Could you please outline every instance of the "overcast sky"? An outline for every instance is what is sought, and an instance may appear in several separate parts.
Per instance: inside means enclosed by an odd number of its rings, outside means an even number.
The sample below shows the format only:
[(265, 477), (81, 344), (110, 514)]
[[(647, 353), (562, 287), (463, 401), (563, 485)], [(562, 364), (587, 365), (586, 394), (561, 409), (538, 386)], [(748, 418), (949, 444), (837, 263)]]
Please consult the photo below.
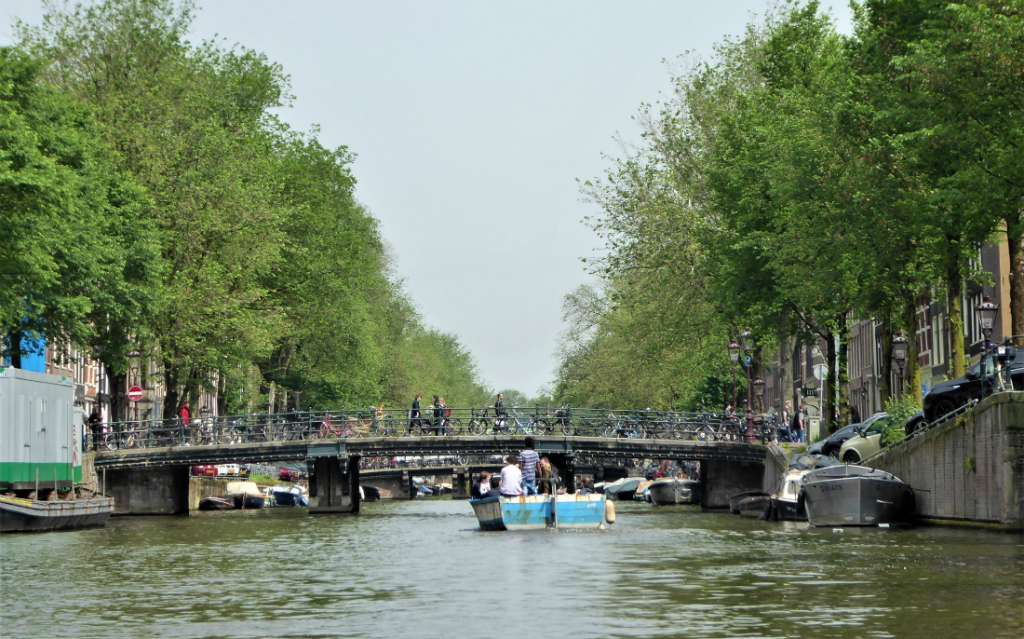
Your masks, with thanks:
[[(600, 176), (608, 164), (603, 154), (620, 155), (619, 139), (634, 143), (640, 133), (631, 119), (641, 102), (656, 102), (669, 88), (670, 67), (664, 63), (690, 51), (705, 57), (723, 36), (740, 34), (750, 18), (770, 5), (764, 0), (490, 2), (482, 1), (409, 1), (309, 2), (205, 0), (192, 30), (195, 40), (215, 37), (265, 52), (291, 75), (295, 105), (282, 115), (297, 129), (319, 124), (321, 141), (330, 146), (347, 145), (356, 153), (357, 196), (377, 218), (409, 293), (429, 325), (456, 334), (473, 354), (485, 381), (496, 388), (516, 388), (530, 394), (553, 380), (563, 295), (589, 279), (579, 259), (600, 250), (595, 237), (581, 219), (599, 212), (580, 198), (576, 179)], [(41, 1), (1, 0), (0, 42), (9, 43), (12, 18), (38, 23), (42, 14)], [(845, 0), (822, 1), (848, 32), (851, 16)]]

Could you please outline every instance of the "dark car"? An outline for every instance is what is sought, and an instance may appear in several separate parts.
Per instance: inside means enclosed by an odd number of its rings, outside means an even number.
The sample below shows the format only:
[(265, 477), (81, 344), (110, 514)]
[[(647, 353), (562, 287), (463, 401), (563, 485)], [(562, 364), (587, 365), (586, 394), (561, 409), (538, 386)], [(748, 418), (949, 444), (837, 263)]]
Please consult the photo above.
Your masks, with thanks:
[(913, 415), (905, 422), (904, 427), (906, 435), (909, 436), (913, 434), (917, 429), (928, 423), (925, 419), (923, 411), (919, 411)]
[(863, 422), (848, 425), (838, 430), (830, 436), (822, 443), (821, 450), (821, 454), (834, 457), (838, 456), (839, 451), (843, 444), (849, 439), (857, 435), (860, 430), (865, 429), (874, 422), (888, 415), (883, 412), (874, 414)]
[[(964, 377), (940, 383), (933, 386), (923, 400), (923, 411), (926, 421), (932, 422), (970, 402), (982, 398), (992, 391), (993, 379), (991, 373), (982, 375), (981, 362), (970, 367)], [(1014, 389), (1024, 389), (1024, 349), (1019, 349), (1009, 346), (1001, 346), (1002, 355), (1000, 358), (1008, 369), (1008, 377)]]

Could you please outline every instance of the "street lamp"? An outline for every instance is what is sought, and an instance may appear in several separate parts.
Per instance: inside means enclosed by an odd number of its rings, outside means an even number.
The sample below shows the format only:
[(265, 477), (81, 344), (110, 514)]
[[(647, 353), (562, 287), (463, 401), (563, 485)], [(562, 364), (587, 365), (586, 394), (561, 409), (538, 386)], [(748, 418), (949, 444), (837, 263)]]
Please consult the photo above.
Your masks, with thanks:
[(760, 399), (760, 403), (761, 407), (760, 409), (763, 414), (764, 410), (764, 397), (765, 381), (760, 377), (753, 380), (753, 386), (755, 395)]
[(755, 345), (752, 334), (749, 330), (743, 330), (739, 336), (739, 341), (744, 353), (744, 359), (743, 364), (746, 370), (747, 378), (747, 390), (748, 394), (746, 412), (746, 438), (749, 443), (753, 443), (755, 439), (753, 425), (752, 403), (753, 399), (752, 363), (751, 353), (754, 349)]
[(741, 346), (737, 341), (731, 340), (728, 346), (730, 360), (733, 366), (731, 366), (732, 380), (732, 405), (734, 412), (736, 409), (737, 399), (736, 376), (735, 366), (739, 361)]
[(903, 372), (908, 352), (908, 340), (900, 334), (892, 339), (892, 358), (899, 371), (898, 380), (899, 380), (897, 396), (902, 396)]
[[(982, 359), (991, 356), (992, 351), (991, 336), (997, 314), (999, 309), (998, 305), (994, 304), (989, 298), (985, 297), (980, 305), (975, 308), (976, 317), (984, 337), (983, 344)], [(1002, 391), (1002, 376), (1001, 371), (996, 366), (992, 366), (997, 375), (997, 384)], [(983, 371), (986, 370), (983, 366)]]

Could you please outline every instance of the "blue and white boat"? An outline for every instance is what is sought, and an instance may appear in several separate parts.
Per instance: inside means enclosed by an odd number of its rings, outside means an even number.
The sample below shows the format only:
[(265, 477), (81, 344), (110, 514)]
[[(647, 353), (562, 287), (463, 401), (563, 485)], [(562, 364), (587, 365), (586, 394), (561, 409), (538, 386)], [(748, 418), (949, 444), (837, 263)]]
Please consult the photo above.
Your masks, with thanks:
[(565, 494), (556, 496), (544, 495), (509, 497), (490, 496), (470, 501), (482, 530), (528, 530), (552, 528), (600, 528), (615, 521), (614, 508), (603, 494)]
[(296, 485), (289, 487), (274, 487), (272, 493), (275, 505), (282, 506), (309, 507), (309, 503), (308, 498), (301, 486)]

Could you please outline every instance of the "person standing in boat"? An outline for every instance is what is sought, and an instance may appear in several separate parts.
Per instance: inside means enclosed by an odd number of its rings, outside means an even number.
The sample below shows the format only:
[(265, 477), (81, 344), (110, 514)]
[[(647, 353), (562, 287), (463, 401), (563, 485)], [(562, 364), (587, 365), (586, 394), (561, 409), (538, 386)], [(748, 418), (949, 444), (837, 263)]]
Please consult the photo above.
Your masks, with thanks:
[(519, 457), (523, 483), (523, 493), (528, 496), (538, 494), (537, 487), (537, 468), (540, 460), (538, 455), (535, 450), (535, 442), (533, 436), (527, 436), (524, 442), (524, 448)]
[(557, 469), (551, 463), (548, 457), (546, 456), (540, 458), (537, 471), (539, 492), (541, 494), (555, 494), (555, 487), (557, 475)]
[(502, 467), (499, 489), (501, 497), (517, 497), (524, 494), (522, 486), (523, 482), (522, 472), (517, 464), (517, 459), (515, 455), (509, 455), (506, 459), (506, 466)]

